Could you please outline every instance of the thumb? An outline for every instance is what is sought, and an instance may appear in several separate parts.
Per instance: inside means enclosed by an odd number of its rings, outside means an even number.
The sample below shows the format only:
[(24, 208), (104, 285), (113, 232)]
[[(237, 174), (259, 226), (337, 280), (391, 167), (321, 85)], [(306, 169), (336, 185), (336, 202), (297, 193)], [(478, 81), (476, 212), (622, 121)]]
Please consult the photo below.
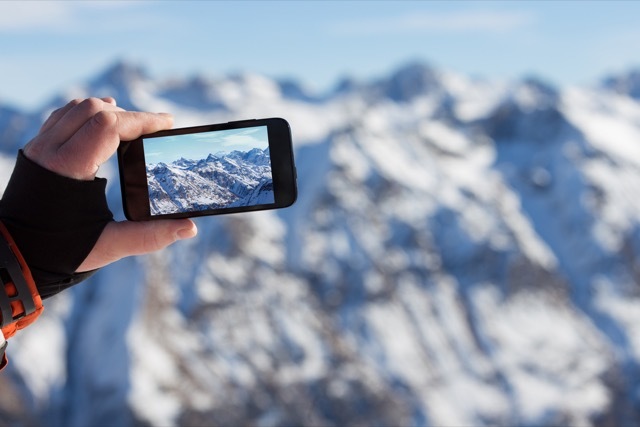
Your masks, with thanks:
[(161, 220), (141, 222), (126, 221), (109, 223), (105, 228), (92, 251), (78, 268), (76, 272), (90, 271), (107, 265), (120, 259), (128, 256), (146, 254), (162, 249), (179, 240), (191, 238), (197, 234), (197, 229), (195, 223), (187, 218), (177, 220)]

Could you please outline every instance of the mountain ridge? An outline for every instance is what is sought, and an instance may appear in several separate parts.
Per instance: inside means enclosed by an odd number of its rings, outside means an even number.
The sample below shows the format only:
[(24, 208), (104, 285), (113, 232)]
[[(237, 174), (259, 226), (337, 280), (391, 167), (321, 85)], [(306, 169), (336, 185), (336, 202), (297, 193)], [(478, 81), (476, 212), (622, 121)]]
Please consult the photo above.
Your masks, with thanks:
[[(286, 116), (292, 127), (299, 180), (299, 199), (293, 207), (284, 210), (199, 219), (199, 237), (150, 256), (127, 259), (106, 268), (86, 282), (50, 300), (41, 321), (11, 341), (10, 383), (27, 404), (23, 412), (0, 405), (0, 411), (23, 425), (97, 425), (116, 420), (119, 425), (510, 425), (633, 425), (640, 421), (640, 323), (637, 255), (640, 251), (640, 105), (628, 89), (559, 87), (535, 77), (504, 83), (469, 78), (411, 62), (371, 82), (349, 81), (330, 94), (311, 99), (281, 91), (278, 81), (250, 74), (201, 80), (197, 91), (188, 78), (168, 82), (116, 70), (129, 81), (99, 77), (73, 89), (78, 96), (102, 96), (114, 89), (135, 109), (173, 111), (179, 124), (202, 124), (256, 117)], [(0, 122), (0, 135), (11, 135), (1, 147), (8, 165), (24, 135), (38, 131), (34, 121), (18, 112), (17, 121)], [(100, 172), (109, 178), (108, 200), (116, 214), (121, 204), (116, 169), (108, 164)], [(28, 117), (43, 117), (47, 108)]]
[[(98, 96), (108, 92), (119, 99), (130, 108), (135, 105), (129, 99), (128, 89), (138, 84), (147, 84), (158, 85), (161, 89), (161, 96), (177, 104), (206, 109), (225, 109), (225, 105), (219, 102), (215, 88), (226, 80), (242, 84), (253, 78), (264, 78), (257, 73), (240, 73), (212, 76), (200, 73), (185, 77), (173, 75), (159, 77), (152, 74), (147, 67), (136, 61), (117, 59), (103, 69), (97, 71), (95, 77), (87, 79), (87, 83), (76, 86), (60, 93), (44, 103), (40, 110), (54, 107), (76, 95), (85, 92)], [(358, 91), (368, 91), (386, 96), (395, 101), (441, 86), (443, 75), (460, 75), (453, 72), (445, 71), (433, 66), (426, 61), (413, 59), (402, 63), (390, 71), (387, 76), (366, 79), (349, 76), (345, 76), (337, 80), (329, 89), (322, 91), (312, 91), (306, 88), (303, 80), (290, 77), (281, 77), (271, 80), (283, 98), (312, 103), (324, 102), (333, 97)], [(638, 99), (638, 76), (640, 72), (637, 68), (631, 68), (627, 71), (609, 74), (592, 83), (589, 87), (597, 88)], [(543, 76), (530, 76), (521, 78), (523, 82), (537, 82), (552, 90), (557, 86)], [(0, 109), (12, 110), (25, 114), (25, 110), (0, 102)], [(486, 77), (474, 77), (472, 81), (491, 81)], [(403, 84), (409, 89), (403, 95)]]
[(217, 209), (227, 207), (245, 206), (249, 204), (270, 204), (275, 202), (269, 150), (254, 148), (246, 151), (234, 150), (226, 154), (208, 155), (205, 159), (191, 160), (181, 158), (170, 163), (147, 163), (147, 180), (151, 202), (151, 215), (168, 214), (196, 210)]

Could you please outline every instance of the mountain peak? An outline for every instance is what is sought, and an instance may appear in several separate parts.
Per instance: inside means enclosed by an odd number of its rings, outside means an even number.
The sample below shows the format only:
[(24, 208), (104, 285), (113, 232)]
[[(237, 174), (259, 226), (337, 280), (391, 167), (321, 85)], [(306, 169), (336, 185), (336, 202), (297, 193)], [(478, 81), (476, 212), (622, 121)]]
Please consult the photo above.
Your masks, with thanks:
[(538, 109), (546, 109), (554, 106), (557, 104), (559, 97), (559, 92), (552, 84), (540, 78), (532, 76), (528, 76), (520, 81), (514, 90), (514, 97), (521, 106)]
[(133, 88), (143, 83), (151, 80), (145, 68), (136, 64), (120, 60), (108, 67), (94, 79), (89, 82), (87, 89), (87, 96), (113, 96), (117, 101), (119, 106), (128, 110), (136, 110), (140, 108), (131, 97), (133, 92)]
[(107, 85), (117, 87), (129, 87), (132, 83), (149, 79), (149, 75), (144, 67), (139, 65), (121, 60), (119, 60), (108, 67), (91, 82), (91, 86), (105, 86)]
[(407, 64), (399, 68), (388, 78), (378, 82), (376, 86), (382, 89), (383, 95), (397, 102), (409, 101), (420, 95), (423, 95), (441, 88), (439, 77), (437, 71), (426, 63), (415, 61)]
[(307, 102), (315, 100), (315, 97), (311, 95), (307, 89), (297, 80), (290, 78), (284, 78), (277, 81), (281, 92), (284, 97), (297, 100), (307, 101)]
[(604, 79), (601, 86), (607, 89), (612, 90), (617, 93), (627, 95), (637, 100), (640, 100), (640, 69), (635, 69), (623, 74), (614, 76), (610, 76)]
[(349, 92), (354, 90), (360, 87), (360, 83), (354, 78), (350, 76), (345, 76), (340, 79), (334, 87), (333, 92), (337, 94)]
[(389, 99), (396, 102), (405, 102), (410, 101), (419, 96), (432, 92), (438, 92), (442, 90), (441, 75), (437, 70), (425, 62), (417, 61), (411, 61), (401, 66), (388, 75), (368, 82), (364, 82), (351, 76), (346, 75), (339, 80), (334, 86), (332, 90), (332, 94), (339, 95), (353, 92), (364, 93), (366, 97), (377, 99)]
[(398, 69), (392, 76), (390, 80), (391, 88), (395, 91), (390, 93), (393, 99), (400, 99), (406, 96), (410, 96), (416, 93), (424, 93), (438, 86), (439, 84), (437, 73), (432, 67), (424, 63), (418, 62), (412, 62)]

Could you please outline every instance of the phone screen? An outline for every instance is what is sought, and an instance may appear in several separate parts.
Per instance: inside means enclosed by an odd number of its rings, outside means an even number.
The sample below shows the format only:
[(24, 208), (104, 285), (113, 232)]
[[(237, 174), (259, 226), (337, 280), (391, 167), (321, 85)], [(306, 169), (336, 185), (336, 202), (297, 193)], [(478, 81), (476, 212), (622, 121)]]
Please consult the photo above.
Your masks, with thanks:
[(118, 158), (124, 213), (129, 220), (143, 220), (213, 215), (289, 207), (298, 197), (290, 127), (283, 118), (266, 118), (166, 130), (142, 136), (132, 141), (122, 141), (118, 149)]
[(275, 203), (273, 179), (268, 137), (267, 126), (256, 126), (245, 128), (148, 138), (142, 138), (143, 143), (150, 212), (151, 216), (270, 204)]

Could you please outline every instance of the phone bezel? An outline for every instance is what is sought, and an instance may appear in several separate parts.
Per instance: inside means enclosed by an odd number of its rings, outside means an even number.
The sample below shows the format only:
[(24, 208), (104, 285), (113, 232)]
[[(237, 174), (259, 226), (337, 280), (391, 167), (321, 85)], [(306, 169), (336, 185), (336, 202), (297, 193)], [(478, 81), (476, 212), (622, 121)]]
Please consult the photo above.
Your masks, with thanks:
[[(296, 175), (290, 126), (287, 121), (281, 118), (267, 118), (265, 119), (255, 119), (165, 130), (150, 134), (143, 135), (134, 140), (121, 142), (117, 152), (118, 163), (124, 213), (127, 219), (136, 221), (147, 220), (196, 217), (283, 208), (292, 205), (297, 198)], [(158, 137), (265, 126), (267, 129), (273, 179), (275, 203), (229, 208), (224, 208), (156, 215), (150, 215), (150, 208), (143, 143), (143, 139), (150, 139)]]

